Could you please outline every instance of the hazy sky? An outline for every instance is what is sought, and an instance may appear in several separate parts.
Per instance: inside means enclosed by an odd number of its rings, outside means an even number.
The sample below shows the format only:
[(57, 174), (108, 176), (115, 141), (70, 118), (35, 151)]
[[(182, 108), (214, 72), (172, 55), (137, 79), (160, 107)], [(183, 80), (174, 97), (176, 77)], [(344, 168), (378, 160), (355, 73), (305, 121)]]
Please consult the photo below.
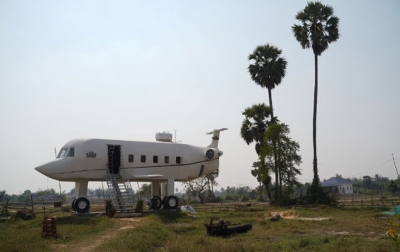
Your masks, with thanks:
[[(205, 146), (211, 142), (210, 136), (204, 134), (216, 128), (226, 127), (230, 129), (221, 133), (219, 148), (225, 152), (220, 161), (219, 187), (246, 185), (257, 187), (257, 181), (250, 173), (253, 162), (257, 160), (253, 145), (248, 146), (240, 137), (240, 128), (245, 108), (257, 103), (268, 103), (268, 91), (253, 83), (247, 70), (249, 63), (247, 57), (257, 45), (269, 43), (280, 48), (288, 62), (287, 75), (272, 94), (275, 112), (279, 119), (290, 126), (292, 138), (299, 142), (302, 159), (300, 182), (310, 182), (312, 178), (312, 120), (314, 77), (314, 59), (312, 50), (304, 50), (292, 35), (291, 26), (296, 23), (295, 14), (306, 6), (307, 1), (181, 1), (0, 1), (0, 189), (16, 194), (27, 189), (34, 190), (50, 188), (58, 189), (58, 183), (37, 172), (33, 168), (54, 159), (54, 146), (58, 150), (72, 138), (99, 138), (154, 141), (156, 132), (177, 130), (177, 139), (184, 143)], [(400, 0), (372, 1), (322, 1), (334, 7), (334, 12), (340, 19), (340, 37), (319, 59), (319, 95), (317, 133), (319, 170), (321, 181), (340, 173), (345, 177), (359, 177), (377, 174), (396, 179), (392, 153), (400, 167), (400, 28)], [(62, 189), (69, 191), (75, 184), (62, 181)], [(89, 188), (98, 188), (102, 183), (89, 183)]]

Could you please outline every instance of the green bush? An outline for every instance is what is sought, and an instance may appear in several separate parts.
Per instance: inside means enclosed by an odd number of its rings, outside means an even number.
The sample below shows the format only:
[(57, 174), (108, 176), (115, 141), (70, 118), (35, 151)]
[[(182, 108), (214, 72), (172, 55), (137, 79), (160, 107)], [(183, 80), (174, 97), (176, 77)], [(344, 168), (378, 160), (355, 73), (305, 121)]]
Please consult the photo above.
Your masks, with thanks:
[(244, 195), (243, 197), (242, 195), (241, 202), (248, 202), (249, 201), (249, 197), (247, 195)]
[(225, 196), (225, 200), (233, 200), (233, 197), (232, 196), (228, 194), (228, 195)]
[(221, 197), (217, 196), (218, 197), (213, 197), (211, 200), (212, 203), (220, 203), (224, 201), (225, 200)]

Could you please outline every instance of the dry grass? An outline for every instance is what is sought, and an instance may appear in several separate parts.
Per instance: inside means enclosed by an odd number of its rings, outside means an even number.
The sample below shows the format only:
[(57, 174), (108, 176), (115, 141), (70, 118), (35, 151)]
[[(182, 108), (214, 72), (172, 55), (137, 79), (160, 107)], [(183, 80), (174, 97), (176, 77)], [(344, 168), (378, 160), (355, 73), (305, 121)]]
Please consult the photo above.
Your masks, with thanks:
[[(220, 252), (229, 251), (394, 251), (392, 241), (384, 234), (389, 227), (388, 220), (374, 220), (373, 216), (379, 216), (382, 210), (372, 209), (337, 209), (321, 207), (304, 209), (268, 208), (258, 211), (215, 212), (189, 214), (163, 211), (150, 213), (141, 218), (123, 219), (109, 219), (103, 216), (91, 217), (59, 217), (58, 232), (59, 236), (55, 239), (41, 239), (40, 234), (40, 218), (30, 221), (10, 221), (0, 224), (0, 251), (139, 251), (216, 251)], [(209, 222), (210, 218), (221, 219), (237, 223), (250, 223), (254, 226), (248, 233), (234, 235), (226, 238), (212, 237), (207, 235), (203, 224)], [(276, 222), (270, 222), (268, 217), (276, 213), (281, 214), (283, 218)], [(316, 218), (314, 217), (329, 218), (321, 221), (312, 221), (302, 218)]]

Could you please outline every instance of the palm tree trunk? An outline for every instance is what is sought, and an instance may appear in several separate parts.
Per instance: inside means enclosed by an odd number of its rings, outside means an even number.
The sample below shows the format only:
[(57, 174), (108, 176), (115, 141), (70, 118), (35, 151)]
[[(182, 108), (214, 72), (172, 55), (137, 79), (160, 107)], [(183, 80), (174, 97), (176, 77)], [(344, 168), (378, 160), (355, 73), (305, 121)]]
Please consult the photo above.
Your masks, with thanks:
[(318, 87), (318, 56), (315, 52), (314, 54), (315, 60), (315, 79), (314, 98), (314, 102), (313, 121), (313, 150), (314, 148), (313, 156), (314, 154), (313, 161), (313, 171), (314, 175), (313, 182), (315, 185), (319, 185), (319, 180), (317, 164), (317, 153), (316, 134), (316, 129), (317, 109)]
[(271, 88), (268, 88), (269, 101), (269, 105), (271, 109), (271, 119), (273, 119), (274, 115), (273, 110), (272, 95)]
[[(275, 192), (274, 197), (275, 195), (275, 200), (278, 201), (279, 197), (280, 197), (278, 187), (279, 184), (278, 179), (279, 176), (278, 175), (277, 159), (276, 149), (276, 145), (275, 141), (273, 141), (274, 151), (274, 159), (275, 177)], [(273, 110), (272, 95), (271, 88), (268, 88), (269, 101), (269, 105), (271, 109), (271, 121), (274, 122), (274, 115)]]

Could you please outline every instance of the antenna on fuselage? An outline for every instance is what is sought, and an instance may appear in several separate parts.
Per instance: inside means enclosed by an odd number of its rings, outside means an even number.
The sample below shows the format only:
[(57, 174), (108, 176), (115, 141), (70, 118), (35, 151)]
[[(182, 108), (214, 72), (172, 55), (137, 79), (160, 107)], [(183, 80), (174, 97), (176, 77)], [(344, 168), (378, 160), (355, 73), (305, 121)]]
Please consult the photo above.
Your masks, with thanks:
[(56, 159), (57, 156), (56, 147), (54, 147), (55, 157)]

